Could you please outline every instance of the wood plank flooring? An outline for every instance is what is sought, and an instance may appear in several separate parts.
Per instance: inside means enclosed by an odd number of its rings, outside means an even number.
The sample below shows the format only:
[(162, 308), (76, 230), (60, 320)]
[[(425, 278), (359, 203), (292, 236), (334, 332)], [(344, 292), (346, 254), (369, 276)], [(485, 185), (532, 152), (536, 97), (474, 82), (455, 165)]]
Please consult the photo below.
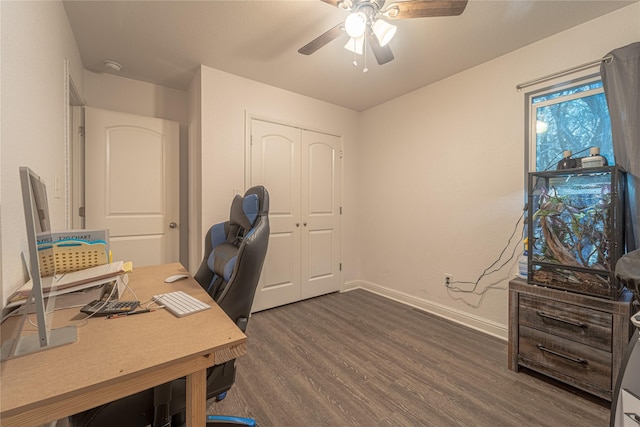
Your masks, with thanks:
[(222, 402), (210, 402), (209, 413), (253, 417), (260, 427), (331, 426), (560, 426), (608, 426), (609, 403), (527, 373), (515, 373), (507, 369), (507, 346), (506, 342), (363, 290), (357, 290), (341, 294), (336, 293), (257, 313), (252, 316), (247, 331), (249, 347), (248, 354), (238, 359), (236, 383)]

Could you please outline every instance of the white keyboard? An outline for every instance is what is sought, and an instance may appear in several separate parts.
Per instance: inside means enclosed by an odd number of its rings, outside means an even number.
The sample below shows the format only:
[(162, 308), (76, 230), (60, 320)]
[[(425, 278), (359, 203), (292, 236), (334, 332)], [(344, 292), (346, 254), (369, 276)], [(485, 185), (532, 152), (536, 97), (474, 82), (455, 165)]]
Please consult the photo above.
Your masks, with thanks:
[(177, 317), (182, 317), (190, 315), (210, 308), (210, 305), (205, 303), (182, 291), (176, 291), (168, 293), (153, 296), (152, 300), (161, 305)]

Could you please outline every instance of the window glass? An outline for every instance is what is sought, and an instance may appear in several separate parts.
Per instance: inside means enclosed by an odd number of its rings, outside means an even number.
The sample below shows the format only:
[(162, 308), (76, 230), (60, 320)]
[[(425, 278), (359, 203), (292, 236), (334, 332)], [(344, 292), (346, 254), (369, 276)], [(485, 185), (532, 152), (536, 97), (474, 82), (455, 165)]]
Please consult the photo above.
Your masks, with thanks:
[(589, 156), (589, 148), (598, 146), (601, 155), (605, 157), (611, 166), (615, 163), (613, 152), (609, 113), (601, 80), (591, 82), (579, 84), (569, 87), (557, 88), (531, 97), (531, 113), (529, 125), (531, 138), (530, 163), (530, 171), (555, 170), (557, 164), (562, 158), (563, 151), (570, 150), (573, 158)]

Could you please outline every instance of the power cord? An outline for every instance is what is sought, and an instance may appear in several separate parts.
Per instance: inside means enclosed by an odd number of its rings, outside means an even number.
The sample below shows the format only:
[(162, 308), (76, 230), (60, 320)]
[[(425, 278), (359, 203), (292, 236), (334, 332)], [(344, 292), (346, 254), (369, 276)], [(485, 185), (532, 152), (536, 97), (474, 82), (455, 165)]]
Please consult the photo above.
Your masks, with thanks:
[[(512, 241), (518, 230), (520, 222), (524, 217), (527, 210), (526, 204), (521, 215), (520, 215), (508, 240), (507, 243), (496, 260), (484, 270), (475, 282), (467, 281), (456, 281), (445, 284), (447, 291), (466, 294), (474, 294), (482, 296), (481, 301), (487, 291), (491, 289), (496, 289), (495, 286), (503, 280), (499, 280), (495, 283), (489, 285), (479, 292), (476, 291), (482, 279), (494, 273), (498, 272), (513, 260), (517, 250), (518, 246), (514, 246), (510, 256), (498, 267), (492, 270), (491, 269), (498, 264), (507, 250), (511, 245)], [(452, 286), (455, 284), (470, 284), (474, 286), (470, 289), (463, 289), (458, 286)], [(473, 305), (463, 300), (468, 305), (477, 308), (480, 304)], [(455, 298), (453, 299), (461, 300), (461, 298)], [(523, 232), (524, 230), (524, 223), (523, 225)]]
[[(499, 289), (494, 286), (498, 284), (503, 280), (500, 280), (487, 286), (481, 292), (476, 292), (480, 282), (484, 278), (499, 271), (507, 265), (514, 259), (518, 246), (514, 246), (511, 254), (508, 259), (495, 269), (490, 271), (502, 258), (504, 254), (511, 244), (511, 242), (518, 228), (519, 223), (523, 218), (528, 208), (526, 204), (523, 210), (506, 245), (501, 252), (499, 256), (490, 266), (485, 269), (475, 282), (467, 281), (457, 281), (446, 283), (445, 286), (448, 291), (459, 293), (479, 295), (481, 297), (477, 304), (471, 304), (461, 298), (453, 298), (456, 300), (460, 300), (469, 306), (475, 308), (479, 307), (486, 293), (492, 289)], [(546, 171), (556, 164), (561, 153), (558, 153), (542, 171)], [(455, 284), (470, 284), (474, 286), (470, 289), (463, 289), (457, 286), (452, 286)], [(572, 154), (576, 155), (580, 154), (592, 148), (588, 147)], [(523, 233), (524, 231), (524, 224), (523, 225)]]
[[(124, 274), (117, 277), (116, 281), (121, 281), (125, 289), (132, 293), (136, 301), (139, 300), (133, 289), (129, 287), (129, 280), (127, 274)], [(2, 318), (2, 323), (8, 318), (15, 315), (20, 315), (24, 311), (32, 304), (31, 300), (18, 309), (13, 311)], [(115, 281), (109, 294), (105, 299), (103, 296), (103, 303), (100, 308), (104, 307), (113, 297), (118, 287)], [(97, 311), (83, 318), (69, 324), (68, 326), (76, 326), (84, 322), (95, 315), (100, 310), (95, 310)], [(35, 322), (31, 319), (30, 314), (26, 314), (26, 321), (32, 326), (37, 329), (38, 327), (37, 322)], [(54, 308), (54, 311), (62, 309), (73, 308), (71, 307), (62, 307), (58, 308)]]

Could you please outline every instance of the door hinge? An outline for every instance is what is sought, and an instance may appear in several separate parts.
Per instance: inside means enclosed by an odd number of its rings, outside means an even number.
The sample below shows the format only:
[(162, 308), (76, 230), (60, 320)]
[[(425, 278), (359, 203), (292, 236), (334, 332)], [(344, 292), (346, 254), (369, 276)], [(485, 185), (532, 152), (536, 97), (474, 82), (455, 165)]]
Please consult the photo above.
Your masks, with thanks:
[(83, 126), (79, 126), (78, 129), (78, 133), (80, 137), (84, 137), (85, 135), (85, 127)]
[(340, 206), (339, 211), (340, 215), (342, 215), (342, 206)]
[(342, 271), (342, 263), (339, 263), (339, 271)]
[(343, 152), (341, 149), (339, 153), (340, 158), (343, 158)]
[(85, 207), (79, 207), (78, 211), (79, 217), (85, 217)]

